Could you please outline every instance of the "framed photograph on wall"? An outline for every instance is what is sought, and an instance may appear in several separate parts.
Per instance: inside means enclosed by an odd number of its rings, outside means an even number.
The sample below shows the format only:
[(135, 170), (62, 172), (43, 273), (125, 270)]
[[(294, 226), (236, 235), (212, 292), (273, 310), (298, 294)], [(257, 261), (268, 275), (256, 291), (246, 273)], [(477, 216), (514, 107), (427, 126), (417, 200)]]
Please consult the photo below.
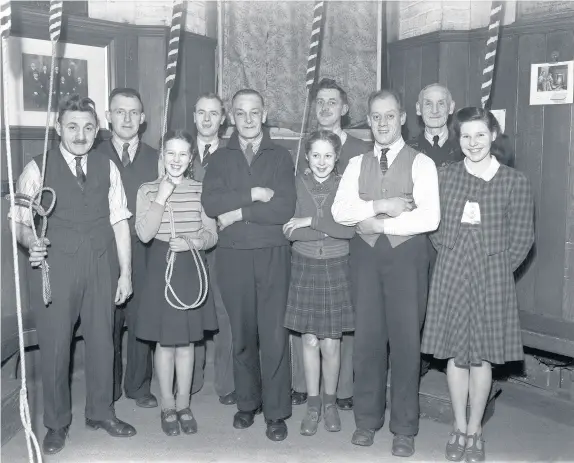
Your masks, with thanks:
[[(8, 76), (10, 112), (10, 124), (16, 126), (45, 127), (48, 104), (49, 86), (52, 46), (50, 41), (21, 37), (10, 37), (8, 45)], [(110, 89), (109, 60), (109, 47), (90, 46), (71, 43), (58, 43), (54, 67), (55, 74), (52, 92), (51, 123), (53, 125), (59, 102), (75, 93), (89, 97), (95, 102), (100, 125), (106, 127), (105, 112), (107, 108), (107, 99)]]
[(532, 64), (531, 69), (530, 96), (530, 105), (538, 105), (571, 104), (574, 102), (574, 61), (564, 61), (562, 62)]

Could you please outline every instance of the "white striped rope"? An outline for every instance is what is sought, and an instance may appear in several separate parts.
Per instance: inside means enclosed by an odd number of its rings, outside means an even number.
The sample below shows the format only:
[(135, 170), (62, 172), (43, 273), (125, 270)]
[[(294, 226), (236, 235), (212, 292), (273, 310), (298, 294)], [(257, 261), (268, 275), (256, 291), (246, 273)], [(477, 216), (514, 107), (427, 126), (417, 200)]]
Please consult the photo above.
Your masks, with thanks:
[(493, 1), (491, 5), (490, 18), (490, 22), (488, 26), (488, 37), (486, 42), (485, 57), (483, 72), (484, 79), (481, 85), (481, 104), (483, 108), (487, 108), (490, 104), (490, 100), (496, 68), (496, 57), (499, 40), (500, 26), (503, 9), (503, 1)]

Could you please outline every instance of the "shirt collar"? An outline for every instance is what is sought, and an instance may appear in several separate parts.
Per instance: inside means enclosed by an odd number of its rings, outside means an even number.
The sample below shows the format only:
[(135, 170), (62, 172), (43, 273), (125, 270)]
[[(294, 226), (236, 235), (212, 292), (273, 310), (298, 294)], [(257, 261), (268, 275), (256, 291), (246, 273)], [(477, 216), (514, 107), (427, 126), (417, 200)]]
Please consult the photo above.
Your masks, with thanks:
[(201, 159), (203, 160), (203, 157), (205, 149), (206, 144), (210, 144), (210, 146), (209, 150), (210, 154), (214, 152), (218, 149), (219, 143), (219, 139), (217, 138), (209, 143), (207, 143), (203, 141), (198, 138), (197, 141), (197, 148)]
[(123, 145), (127, 142), (129, 144), (128, 148), (128, 152), (132, 158), (139, 144), (139, 138), (137, 134), (132, 138), (128, 141), (121, 140), (114, 134), (112, 137), (112, 142), (118, 154), (121, 158), (123, 150)]
[(238, 135), (238, 138), (241, 149), (243, 152), (246, 149), (248, 144), (252, 145), (253, 152), (256, 154), (260, 146), (263, 139), (263, 129), (256, 139), (250, 140), (246, 140), (242, 138), (242, 137)]
[(75, 160), (77, 157), (81, 157), (81, 161), (82, 165), (85, 165), (89, 153), (85, 155), (81, 156), (76, 156), (74, 155), (64, 148), (62, 143), (60, 143), (59, 147), (60, 151), (66, 162), (66, 163), (70, 165), (75, 164)]
[(339, 128), (335, 130), (332, 131), (337, 135), (338, 135), (341, 141), (341, 145), (344, 145), (346, 141), (347, 137), (347, 133), (341, 128)]
[[(387, 155), (387, 159), (389, 164), (393, 161), (405, 145), (404, 139), (400, 136), (397, 140), (387, 147), (389, 150), (386, 155)], [(375, 142), (375, 147), (374, 151), (375, 157), (380, 160), (381, 150), (384, 148), (377, 142)]]
[[(448, 138), (448, 130), (446, 126), (445, 125), (443, 132), (442, 132), (438, 135), (439, 137), (438, 143), (439, 147), (442, 147), (446, 142)], [(432, 145), (433, 145), (433, 140), (434, 136), (429, 133), (428, 132), (426, 128), (425, 127), (424, 134), (424, 135), (427, 141)]]
[(464, 158), (464, 165), (466, 170), (469, 174), (482, 179), (487, 182), (492, 180), (496, 174), (500, 166), (499, 161), (495, 157), (491, 155), (491, 161), (488, 167), (481, 175), (477, 175), (469, 169), (469, 163), (468, 158)]

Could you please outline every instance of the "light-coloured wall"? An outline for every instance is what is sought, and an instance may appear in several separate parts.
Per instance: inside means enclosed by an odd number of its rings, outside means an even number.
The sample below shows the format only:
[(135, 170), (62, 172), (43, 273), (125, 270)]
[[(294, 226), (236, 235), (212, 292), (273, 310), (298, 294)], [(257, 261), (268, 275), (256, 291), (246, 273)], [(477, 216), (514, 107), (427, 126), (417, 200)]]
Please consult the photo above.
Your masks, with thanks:
[[(399, 1), (392, 1), (387, 3), (387, 13), (388, 41), (390, 42), (441, 30), (469, 30), (483, 27), (488, 25), (491, 2), (478, 0), (403, 0)], [(512, 24), (516, 18), (516, 12), (517, 0), (506, 0), (503, 24)]]
[[(148, 0), (144, 1), (124, 0), (89, 0), (89, 16), (95, 19), (99, 19), (117, 22), (124, 22), (139, 25), (170, 25), (171, 19), (173, 1), (169, 0)], [(209, 1), (197, 0), (188, 0), (185, 2), (186, 10), (185, 27), (187, 31), (202, 35), (208, 35), (208, 27)]]

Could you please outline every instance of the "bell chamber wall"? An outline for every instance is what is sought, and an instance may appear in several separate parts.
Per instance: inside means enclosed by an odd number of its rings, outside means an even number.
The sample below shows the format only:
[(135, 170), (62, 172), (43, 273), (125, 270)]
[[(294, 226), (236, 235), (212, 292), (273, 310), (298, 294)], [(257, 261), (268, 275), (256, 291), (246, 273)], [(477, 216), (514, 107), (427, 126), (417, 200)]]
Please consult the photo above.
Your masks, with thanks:
[[(557, 53), (557, 61), (574, 60), (574, 16), (565, 15), (559, 19), (520, 22), (502, 27), (492, 94), (492, 109), (506, 109), (506, 132), (515, 154), (514, 165), (531, 179), (535, 203), (536, 229), (536, 243), (528, 259), (518, 273), (518, 293), (525, 344), (551, 352), (574, 356), (574, 104), (535, 106), (529, 105), (531, 64), (553, 61), (552, 55)], [(420, 88), (434, 82), (439, 82), (449, 87), (458, 108), (466, 106), (480, 106), (480, 95), (487, 30), (483, 28), (469, 31), (438, 31), (388, 44), (388, 73), (391, 87), (402, 93), (407, 114), (407, 127), (410, 137), (417, 136), (423, 126), (414, 110)]]

